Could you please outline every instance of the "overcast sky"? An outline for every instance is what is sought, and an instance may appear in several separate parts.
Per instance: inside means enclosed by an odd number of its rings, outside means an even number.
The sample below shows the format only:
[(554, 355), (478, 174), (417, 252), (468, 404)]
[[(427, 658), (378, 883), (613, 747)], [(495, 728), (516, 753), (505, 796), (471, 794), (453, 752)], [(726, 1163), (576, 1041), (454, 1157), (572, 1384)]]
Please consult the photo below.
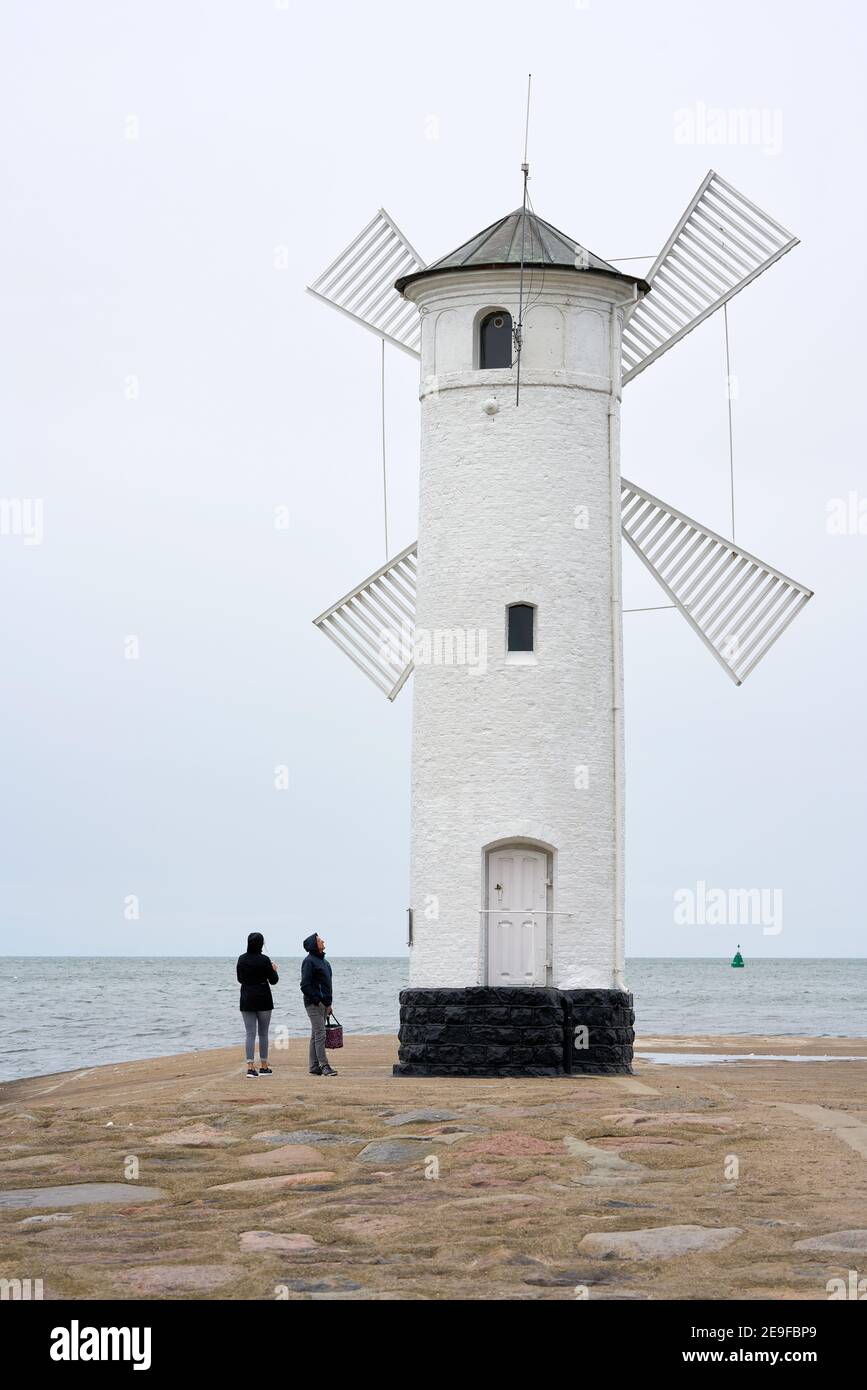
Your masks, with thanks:
[[(730, 305), (738, 540), (817, 594), (743, 688), (735, 688), (676, 611), (625, 616), (628, 955), (727, 955), (738, 938), (749, 955), (865, 955), (865, 533), (829, 534), (832, 499), (867, 499), (863, 419), (865, 20), (855, 3), (596, 0), (351, 2), (10, 0), (2, 18), (3, 238), (2, 476), (7, 521), (0, 536), (1, 952), (49, 954), (231, 954), (258, 928), (279, 960), (317, 928), (335, 955), (403, 953), (408, 890), (410, 685), (392, 706), (311, 624), (311, 618), (382, 563), (378, 340), (304, 294), (304, 288), (383, 204), (427, 261), (439, 257), (519, 203), (526, 72), (534, 72), (530, 154), (535, 211), (605, 258), (654, 256), (710, 166), (803, 240)], [(672, 504), (727, 534), (729, 481), (722, 315), (714, 317), (629, 386), (623, 408), (623, 473)], [(387, 364), (391, 551), (415, 540), (418, 461), (417, 363), (389, 348)], [(782, 891), (783, 932), (675, 925), (673, 894), (698, 883)], [(624, 558), (627, 607), (666, 601), (630, 554)], [(701, 143), (720, 131), (718, 112), (756, 112), (753, 138)]]

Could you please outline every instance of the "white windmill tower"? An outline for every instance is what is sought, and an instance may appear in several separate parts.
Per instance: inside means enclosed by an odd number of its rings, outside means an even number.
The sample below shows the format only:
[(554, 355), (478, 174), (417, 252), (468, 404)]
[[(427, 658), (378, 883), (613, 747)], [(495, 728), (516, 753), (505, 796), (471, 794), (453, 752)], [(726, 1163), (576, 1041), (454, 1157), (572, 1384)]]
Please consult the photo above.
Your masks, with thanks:
[(706, 176), (644, 280), (625, 275), (529, 211), (525, 204), (428, 267), (382, 209), (309, 290), (421, 363), (420, 538), (314, 620), (392, 701), (415, 669), (413, 700), (410, 986), (401, 997), (400, 1073), (562, 1074), (564, 1070), (629, 1071), (633, 1016), (624, 978), (623, 768), (621, 534), (731, 679), (740, 685), (812, 595), (810, 590), (621, 476), (619, 454), (620, 389), (795, 245), (798, 240), (712, 171)]

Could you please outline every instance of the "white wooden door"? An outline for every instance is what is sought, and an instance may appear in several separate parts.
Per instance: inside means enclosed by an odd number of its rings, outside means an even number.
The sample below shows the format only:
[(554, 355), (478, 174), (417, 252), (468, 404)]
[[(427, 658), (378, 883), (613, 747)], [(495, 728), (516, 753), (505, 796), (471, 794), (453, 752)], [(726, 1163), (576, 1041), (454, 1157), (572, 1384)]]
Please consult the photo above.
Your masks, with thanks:
[(514, 847), (490, 852), (488, 859), (488, 898), (487, 983), (492, 986), (523, 985), (544, 985), (546, 981), (547, 895), (547, 855), (542, 851)]

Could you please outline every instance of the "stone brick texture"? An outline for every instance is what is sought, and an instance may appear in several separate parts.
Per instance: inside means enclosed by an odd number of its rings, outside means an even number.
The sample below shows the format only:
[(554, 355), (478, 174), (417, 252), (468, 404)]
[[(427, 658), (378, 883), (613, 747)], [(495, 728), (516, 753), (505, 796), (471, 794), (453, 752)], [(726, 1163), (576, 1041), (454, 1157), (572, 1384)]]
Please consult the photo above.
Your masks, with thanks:
[(634, 1016), (632, 995), (617, 990), (597, 989), (562, 990), (537, 987), (479, 987), (459, 988), (413, 988), (400, 992), (399, 1063), (393, 1068), (396, 1076), (562, 1076), (572, 1074), (631, 1074)]

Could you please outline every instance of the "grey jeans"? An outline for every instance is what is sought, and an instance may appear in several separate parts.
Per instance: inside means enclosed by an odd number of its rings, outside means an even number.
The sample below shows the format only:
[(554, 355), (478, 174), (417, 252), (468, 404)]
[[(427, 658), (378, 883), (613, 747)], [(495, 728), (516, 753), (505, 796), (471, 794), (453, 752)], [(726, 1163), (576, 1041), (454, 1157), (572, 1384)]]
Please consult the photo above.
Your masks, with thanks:
[(272, 1010), (261, 1011), (242, 1011), (246, 1036), (246, 1057), (249, 1061), (254, 1060), (257, 1028), (259, 1040), (259, 1056), (261, 1061), (266, 1061), (268, 1057), (269, 1043), (269, 1029)]
[(324, 1068), (328, 1065), (325, 1046), (326, 1024), (326, 1009), (324, 1004), (305, 1004), (305, 1009), (311, 1024), (311, 1037), (309, 1047), (309, 1070)]

